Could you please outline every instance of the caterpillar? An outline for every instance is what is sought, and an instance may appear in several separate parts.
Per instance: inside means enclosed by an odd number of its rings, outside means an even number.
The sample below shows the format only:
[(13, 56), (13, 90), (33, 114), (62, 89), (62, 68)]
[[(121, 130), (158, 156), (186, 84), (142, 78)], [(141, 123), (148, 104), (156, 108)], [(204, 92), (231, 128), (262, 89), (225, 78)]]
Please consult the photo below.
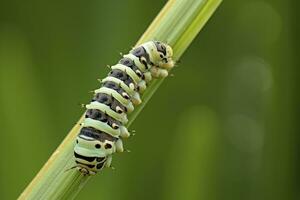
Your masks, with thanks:
[(101, 81), (101, 88), (94, 90), (94, 96), (90, 103), (86, 105), (85, 117), (81, 125), (79, 133), (77, 136), (74, 148), (75, 166), (83, 175), (94, 175), (105, 167), (110, 167), (113, 153), (124, 151), (122, 139), (131, 136), (125, 125), (128, 122), (127, 115), (135, 109), (133, 108), (141, 103), (141, 95), (144, 91), (148, 83), (154, 78), (159, 78), (168, 76), (168, 72), (174, 65), (174, 61), (172, 60), (173, 52), (172, 48), (168, 45), (159, 41), (149, 41), (134, 48), (127, 54), (122, 57), (116, 65), (112, 66), (108, 76)]

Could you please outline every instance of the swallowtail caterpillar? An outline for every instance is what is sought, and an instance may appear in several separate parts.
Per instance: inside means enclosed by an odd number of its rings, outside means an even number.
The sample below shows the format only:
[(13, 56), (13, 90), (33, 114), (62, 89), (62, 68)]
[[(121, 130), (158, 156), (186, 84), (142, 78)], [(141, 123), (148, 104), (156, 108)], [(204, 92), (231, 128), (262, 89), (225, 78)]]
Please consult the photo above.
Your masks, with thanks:
[(157, 41), (150, 41), (134, 48), (120, 60), (116, 65), (112, 66), (108, 76), (101, 81), (102, 85), (99, 89), (95, 90), (94, 96), (92, 100), (86, 107), (85, 119), (81, 125), (80, 131), (76, 139), (76, 143), (74, 148), (74, 152), (76, 167), (79, 171), (85, 175), (94, 175), (103, 168), (111, 166), (112, 158), (112, 154), (116, 152), (123, 152), (123, 148), (122, 139), (131, 136), (124, 124), (128, 122), (127, 114), (133, 111), (135, 106), (141, 103), (141, 95), (152, 78), (157, 78), (166, 77), (169, 71), (174, 65), (172, 58), (173, 52), (171, 47), (164, 43)]

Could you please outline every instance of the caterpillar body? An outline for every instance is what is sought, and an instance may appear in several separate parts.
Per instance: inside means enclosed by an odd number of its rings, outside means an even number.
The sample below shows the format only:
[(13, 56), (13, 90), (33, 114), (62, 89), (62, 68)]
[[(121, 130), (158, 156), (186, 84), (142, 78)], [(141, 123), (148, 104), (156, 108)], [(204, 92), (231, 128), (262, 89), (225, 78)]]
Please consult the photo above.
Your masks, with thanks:
[(116, 152), (123, 152), (123, 147), (122, 138), (128, 138), (130, 134), (125, 126), (128, 120), (126, 115), (133, 111), (135, 106), (141, 103), (140, 96), (146, 88), (147, 84), (154, 78), (166, 77), (169, 71), (174, 65), (172, 58), (173, 52), (171, 47), (164, 43), (157, 41), (150, 41), (134, 48), (127, 54), (123, 56), (116, 65), (112, 66), (110, 71), (107, 77), (101, 80), (102, 86), (96, 90), (92, 101), (86, 107), (85, 118), (83, 122), (79, 133), (76, 139), (76, 143), (74, 149), (74, 155), (77, 169), (85, 175), (93, 175), (105, 167), (110, 167), (112, 160), (112, 154)]

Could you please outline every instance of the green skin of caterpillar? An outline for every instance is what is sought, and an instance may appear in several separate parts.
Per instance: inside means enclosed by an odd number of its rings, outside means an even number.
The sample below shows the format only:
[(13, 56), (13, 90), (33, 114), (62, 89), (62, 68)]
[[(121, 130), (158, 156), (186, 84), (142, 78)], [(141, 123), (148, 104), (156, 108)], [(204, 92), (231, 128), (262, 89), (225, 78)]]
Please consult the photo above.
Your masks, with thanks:
[[(122, 141), (118, 136), (125, 137), (129, 137), (129, 133), (117, 135), (107, 132), (109, 134), (117, 139), (117, 141), (113, 141), (105, 140), (102, 142), (91, 137), (80, 135), (77, 136), (76, 143), (74, 149), (75, 154), (80, 155), (81, 158), (75, 156), (76, 166), (79, 171), (85, 175), (94, 175), (104, 167), (110, 167), (112, 159), (112, 154), (116, 152), (123, 152), (123, 146)], [(161, 52), (158, 51), (156, 45), (152, 40), (143, 44), (142, 45), (150, 57), (151, 62), (155, 65), (150, 68), (151, 77), (152, 76), (156, 78), (166, 77), (168, 75), (168, 71), (175, 65), (172, 59), (173, 52), (171, 47), (163, 43), (159, 43), (164, 46), (166, 50), (166, 54), (165, 55)], [(136, 63), (139, 68), (144, 74), (148, 73), (141, 64), (137, 57), (134, 58), (130, 53), (123, 57), (129, 57)], [(122, 96), (115, 93), (114, 97), (120, 102), (127, 103), (132, 104)], [(143, 81), (134, 74), (132, 78), (134, 78), (137, 86), (143, 82)], [(137, 93), (134, 88), (130, 88), (131, 91), (128, 93), (131, 98), (137, 98), (131, 95)], [(125, 84), (120, 84), (123, 89), (128, 91), (128, 87), (125, 88)], [(115, 118), (116, 114), (112, 113), (111, 117)], [(129, 112), (133, 110), (130, 105)], [(123, 123), (123, 130), (126, 129), (127, 130)], [(85, 127), (85, 120), (82, 126)], [(92, 106), (87, 105), (87, 109)], [(102, 107), (99, 106), (98, 109), (102, 109)], [(151, 80), (149, 77), (146, 81)], [(140, 100), (136, 102), (141, 103)], [(126, 71), (126, 65), (125, 67), (125, 73)], [(123, 119), (126, 121), (126, 118)]]

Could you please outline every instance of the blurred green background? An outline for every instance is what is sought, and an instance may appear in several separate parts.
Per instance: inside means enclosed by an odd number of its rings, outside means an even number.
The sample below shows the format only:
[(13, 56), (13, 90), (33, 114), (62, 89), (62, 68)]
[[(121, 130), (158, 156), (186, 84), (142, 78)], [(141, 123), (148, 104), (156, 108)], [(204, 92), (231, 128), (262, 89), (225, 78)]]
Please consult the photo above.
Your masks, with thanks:
[[(299, 3), (295, 0), (230, 0), (223, 3), (183, 56), (179, 65), (173, 72), (175, 76), (166, 80), (131, 127), (137, 131), (137, 135), (125, 141), (125, 146), (132, 151), (114, 156), (113, 164), (116, 170), (107, 169), (89, 182), (79, 195), (77, 199), (150, 199), (174, 200), (199, 199), (207, 200), (214, 199), (238, 200), (269, 199), (275, 200), (292, 199), (299, 199), (299, 127), (297, 123), (299, 116), (298, 96), (299, 74), (297, 55), (299, 48), (298, 9)], [(28, 184), (62, 140), (84, 111), (78, 104), (89, 102), (91, 95), (87, 92), (98, 87), (96, 79), (106, 76), (108, 69), (104, 66), (115, 63), (120, 59), (119, 52), (128, 52), (163, 6), (165, 1), (67, 1), (10, 0), (0, 2), (0, 110), (1, 140), (0, 191), (1, 199), (15, 199)]]

